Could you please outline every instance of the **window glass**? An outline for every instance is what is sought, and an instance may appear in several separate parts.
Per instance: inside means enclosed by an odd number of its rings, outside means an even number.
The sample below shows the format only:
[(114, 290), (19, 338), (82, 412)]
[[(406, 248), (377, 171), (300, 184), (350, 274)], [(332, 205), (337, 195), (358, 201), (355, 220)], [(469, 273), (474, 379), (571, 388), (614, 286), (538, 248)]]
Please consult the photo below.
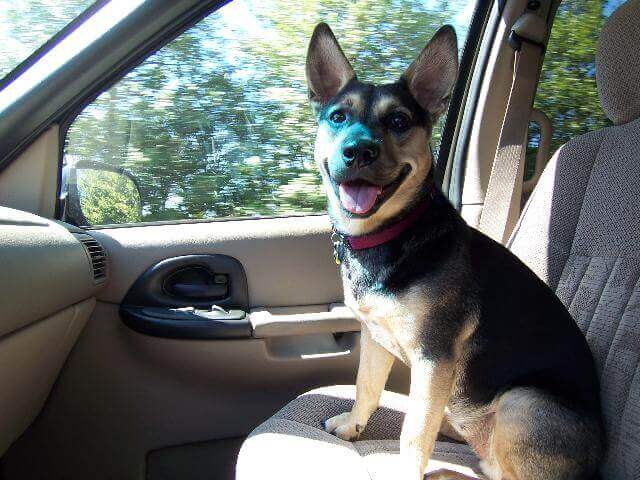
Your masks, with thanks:
[(95, 0), (0, 0), (0, 60), (0, 80), (38, 48), (92, 4)]
[[(315, 127), (308, 103), (304, 68), (307, 44), (314, 26), (322, 20), (330, 24), (362, 80), (387, 83), (397, 78), (442, 24), (454, 24), (462, 47), (476, 1), (449, 2), (441, 0), (310, 0), (292, 3), (288, 0), (236, 0), (215, 12), (160, 50), (88, 106), (72, 124), (67, 135), (65, 162), (68, 167), (79, 161), (99, 162), (124, 169), (138, 180), (142, 205), (140, 221), (305, 214), (325, 211), (325, 199), (313, 158)], [(114, 218), (111, 209), (103, 215), (94, 207), (89, 218), (74, 219), (96, 224), (129, 222), (131, 215)], [(92, 202), (86, 192), (93, 191), (85, 185), (83, 203)], [(437, 130), (434, 143), (440, 138)]]
[[(551, 153), (575, 136), (611, 125), (601, 108), (598, 96), (595, 77), (595, 55), (598, 35), (606, 19), (624, 0), (564, 0), (559, 6), (546, 52), (534, 106), (548, 115), (553, 127)], [(539, 131), (535, 127), (530, 130), (530, 138), (527, 156), (527, 171), (524, 178), (530, 178), (534, 174), (535, 158), (535, 150), (539, 137)]]

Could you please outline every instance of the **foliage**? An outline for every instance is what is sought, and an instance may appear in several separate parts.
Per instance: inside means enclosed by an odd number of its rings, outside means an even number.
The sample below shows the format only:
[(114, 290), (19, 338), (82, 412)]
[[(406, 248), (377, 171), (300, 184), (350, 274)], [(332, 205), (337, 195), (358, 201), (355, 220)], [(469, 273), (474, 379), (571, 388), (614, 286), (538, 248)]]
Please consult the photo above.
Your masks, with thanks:
[(140, 211), (140, 200), (134, 182), (125, 176), (114, 172), (85, 169), (77, 169), (77, 185), (81, 210), (90, 224), (97, 225), (140, 222), (141, 218)]
[[(307, 42), (316, 23), (324, 19), (331, 24), (362, 79), (381, 83), (396, 80), (440, 25), (468, 12), (463, 2), (452, 6), (446, 1), (392, 0), (309, 0), (297, 3), (294, 9), (288, 1), (237, 0), (210, 16), (166, 46), (102, 95), (81, 114), (68, 132), (67, 158), (97, 160), (124, 167), (140, 178), (143, 189), (145, 221), (169, 219), (309, 213), (324, 211), (325, 199), (312, 155), (315, 127), (308, 104), (304, 68)], [(459, 32), (461, 39), (466, 35), (463, 27)]]
[[(380, 83), (395, 80), (441, 24), (454, 23), (462, 47), (475, 1), (449, 2), (442, 0), (303, 0), (294, 4), (285, 0), (236, 0), (213, 13), (156, 53), (90, 104), (72, 124), (67, 137), (65, 161), (96, 160), (127, 169), (137, 177), (142, 188), (143, 221), (323, 212), (325, 201), (312, 157), (315, 126), (307, 103), (304, 70), (306, 46), (315, 23), (326, 20), (332, 27), (362, 80)], [(554, 150), (571, 137), (609, 124), (600, 110), (594, 75), (595, 37), (615, 0), (563, 0), (558, 12), (544, 64), (535, 104), (551, 117), (554, 128), (552, 146)], [(8, 3), (0, 0), (7, 22), (26, 39), (33, 29), (58, 28), (90, 2), (86, 0), (59, 2), (45, 0)], [(125, 200), (114, 201), (115, 186), (107, 183), (84, 189), (95, 203), (87, 217), (94, 223), (130, 221), (134, 214)], [(11, 67), (16, 55), (0, 57), (0, 72)], [(532, 132), (528, 157), (535, 157), (536, 130)], [(32, 49), (42, 41), (41, 36), (34, 35)], [(436, 129), (433, 143), (437, 146), (440, 129)]]

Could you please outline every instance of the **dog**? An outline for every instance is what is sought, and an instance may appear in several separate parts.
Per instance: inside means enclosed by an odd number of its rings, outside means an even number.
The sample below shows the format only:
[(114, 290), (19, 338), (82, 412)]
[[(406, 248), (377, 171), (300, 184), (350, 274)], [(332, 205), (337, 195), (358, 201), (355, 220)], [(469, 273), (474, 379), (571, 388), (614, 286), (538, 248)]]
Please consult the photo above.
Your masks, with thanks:
[[(435, 185), (429, 143), (434, 124), (447, 108), (458, 70), (457, 38), (453, 28), (445, 25), (437, 32), (397, 82), (378, 86), (359, 81), (330, 28), (322, 22), (315, 29), (308, 48), (306, 71), (310, 103), (318, 124), (314, 155), (327, 195), (336, 259), (340, 266), (346, 302), (362, 323), (360, 360), (356, 383), (356, 400), (351, 410), (324, 421), (325, 430), (344, 440), (356, 440), (376, 409), (395, 357), (410, 366), (410, 388), (407, 412), (402, 427), (399, 456), (403, 480), (422, 479), (438, 433), (467, 442), (480, 458), (482, 473), (491, 480), (589, 479), (595, 475), (604, 450), (598, 381), (594, 362), (586, 340), (563, 304), (543, 282), (507, 249), (467, 225)], [(454, 472), (440, 471), (429, 478), (468, 478)]]

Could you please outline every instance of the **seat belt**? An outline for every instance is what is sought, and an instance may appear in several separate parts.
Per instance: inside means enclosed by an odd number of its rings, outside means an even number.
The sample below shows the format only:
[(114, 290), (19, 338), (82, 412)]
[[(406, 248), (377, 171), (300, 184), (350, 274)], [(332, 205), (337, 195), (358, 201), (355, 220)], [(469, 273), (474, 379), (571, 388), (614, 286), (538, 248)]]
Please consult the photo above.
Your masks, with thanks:
[(543, 57), (547, 26), (543, 19), (533, 13), (525, 13), (514, 25), (509, 38), (509, 43), (515, 51), (513, 80), (503, 121), (498, 145), (494, 159), (479, 226), (480, 231), (504, 245), (519, 218), (524, 172), (526, 139), (540, 66)]

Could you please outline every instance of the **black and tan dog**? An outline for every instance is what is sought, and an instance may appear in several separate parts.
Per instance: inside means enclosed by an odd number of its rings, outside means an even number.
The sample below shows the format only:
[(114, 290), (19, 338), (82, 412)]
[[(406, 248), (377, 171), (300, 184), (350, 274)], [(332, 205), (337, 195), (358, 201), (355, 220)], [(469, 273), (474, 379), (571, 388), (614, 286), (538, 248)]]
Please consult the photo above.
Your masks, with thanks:
[[(354, 408), (325, 422), (326, 430), (345, 440), (356, 439), (376, 409), (395, 356), (411, 367), (409, 404), (400, 439), (403, 480), (421, 480), (438, 432), (466, 440), (482, 459), (482, 470), (489, 479), (528, 480), (586, 479), (594, 477), (603, 449), (597, 376), (588, 345), (572, 318), (551, 290), (505, 248), (466, 225), (433, 183), (429, 141), (434, 123), (445, 110), (457, 75), (457, 41), (452, 27), (441, 28), (397, 83), (379, 86), (359, 82), (328, 25), (317, 25), (309, 45), (306, 69), (311, 103), (319, 124), (315, 156), (327, 190), (329, 211), (337, 237), (334, 244), (341, 266), (346, 302), (362, 321), (361, 352)], [(459, 474), (440, 472), (435, 478), (461, 478)]]

